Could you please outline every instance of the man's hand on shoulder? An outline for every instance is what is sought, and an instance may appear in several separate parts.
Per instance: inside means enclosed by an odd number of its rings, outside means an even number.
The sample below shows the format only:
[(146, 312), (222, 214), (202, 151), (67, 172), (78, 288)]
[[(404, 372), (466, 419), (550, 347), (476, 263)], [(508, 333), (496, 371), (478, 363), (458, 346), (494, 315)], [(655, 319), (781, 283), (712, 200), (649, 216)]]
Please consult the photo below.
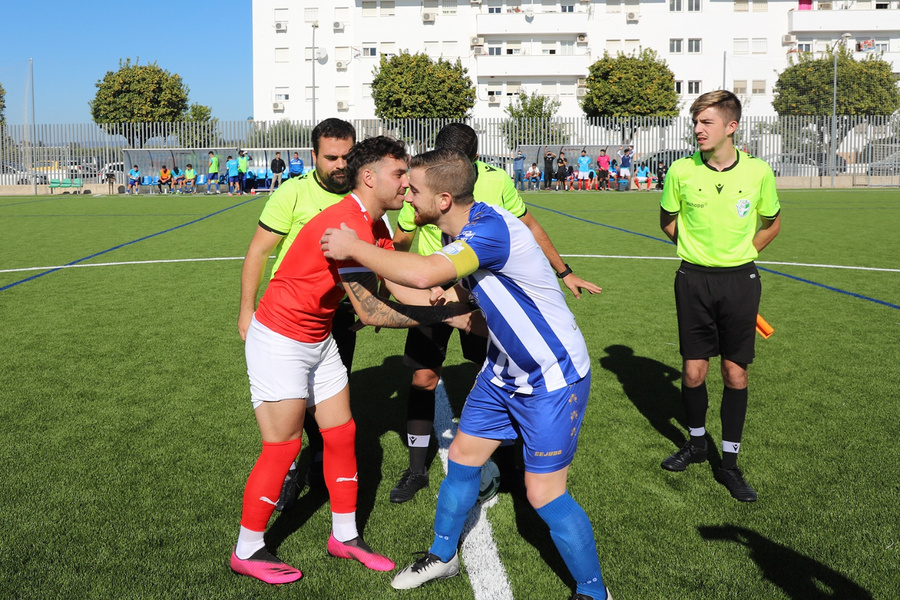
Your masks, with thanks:
[(347, 260), (352, 259), (352, 255), (351, 250), (353, 245), (360, 240), (355, 231), (344, 223), (341, 223), (341, 228), (328, 228), (324, 233), (320, 241), (321, 249), (326, 257), (335, 260)]

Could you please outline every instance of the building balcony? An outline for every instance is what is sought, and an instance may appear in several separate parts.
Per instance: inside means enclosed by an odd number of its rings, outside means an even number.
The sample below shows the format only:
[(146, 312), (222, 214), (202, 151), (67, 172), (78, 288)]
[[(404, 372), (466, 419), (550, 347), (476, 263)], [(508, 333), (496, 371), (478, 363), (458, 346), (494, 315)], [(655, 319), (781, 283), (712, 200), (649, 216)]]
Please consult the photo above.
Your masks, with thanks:
[(833, 32), (839, 35), (843, 32), (851, 32), (860, 31), (870, 33), (883, 32), (883, 33), (900, 31), (900, 10), (861, 10), (850, 9), (846, 10), (791, 10), (788, 14), (788, 32), (793, 34), (802, 33), (825, 32)]
[(568, 35), (582, 33), (588, 28), (588, 15), (583, 12), (567, 13), (556, 13), (528, 12), (524, 11), (518, 13), (480, 14), (476, 16), (476, 35), (500, 35), (507, 37), (522, 35), (563, 34)]
[(477, 74), (478, 78), (487, 77), (520, 78), (551, 77), (584, 77), (592, 63), (590, 53), (585, 53), (578, 55), (505, 55), (495, 56), (481, 55), (477, 56)]

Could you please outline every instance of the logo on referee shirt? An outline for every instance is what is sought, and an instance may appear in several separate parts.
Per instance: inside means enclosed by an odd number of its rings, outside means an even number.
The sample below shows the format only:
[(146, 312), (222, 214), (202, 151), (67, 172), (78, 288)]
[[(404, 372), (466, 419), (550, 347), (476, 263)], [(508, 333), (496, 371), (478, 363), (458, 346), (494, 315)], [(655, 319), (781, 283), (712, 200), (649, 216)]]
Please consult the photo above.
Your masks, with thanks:
[(740, 199), (735, 205), (737, 212), (738, 216), (742, 218), (748, 216), (750, 209), (750, 201), (746, 199)]

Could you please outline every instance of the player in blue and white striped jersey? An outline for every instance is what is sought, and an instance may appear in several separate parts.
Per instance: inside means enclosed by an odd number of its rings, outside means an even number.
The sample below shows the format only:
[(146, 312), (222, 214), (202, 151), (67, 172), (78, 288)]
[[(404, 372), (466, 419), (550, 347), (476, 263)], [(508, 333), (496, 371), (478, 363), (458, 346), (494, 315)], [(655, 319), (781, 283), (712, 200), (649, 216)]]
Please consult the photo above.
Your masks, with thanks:
[(322, 249), (328, 257), (339, 260), (352, 259), (381, 276), (407, 286), (427, 289), (459, 280), (447, 297), (469, 297), (483, 312), (489, 339), (488, 357), (468, 397), (459, 422), (459, 430), (450, 447), (447, 476), (441, 484), (434, 524), (435, 537), (427, 554), (395, 576), (392, 586), (400, 590), (419, 586), (431, 580), (453, 576), (459, 571), (457, 547), (466, 516), (478, 497), (482, 466), (504, 439), (523, 438), (527, 500), (549, 527), (551, 536), (577, 584), (576, 598), (590, 600), (609, 599), (602, 577), (590, 520), (566, 489), (568, 468), (573, 459), (590, 389), (590, 363), (585, 343), (550, 265), (527, 226), (504, 209), (473, 201), (474, 171), (467, 157), (453, 150), (437, 150), (414, 157), (410, 163), (410, 191), (405, 200), (415, 208), (416, 225), (436, 224), (451, 241), (431, 256), (384, 251), (360, 241), (349, 230), (328, 229), (322, 239)]

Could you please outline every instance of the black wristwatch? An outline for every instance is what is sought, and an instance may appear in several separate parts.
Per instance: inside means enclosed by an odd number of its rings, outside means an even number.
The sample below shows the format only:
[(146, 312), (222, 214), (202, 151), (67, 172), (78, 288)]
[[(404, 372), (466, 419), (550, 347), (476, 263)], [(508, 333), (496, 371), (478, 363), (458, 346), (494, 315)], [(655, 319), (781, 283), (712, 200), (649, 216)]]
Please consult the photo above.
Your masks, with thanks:
[(566, 267), (564, 271), (557, 273), (556, 274), (559, 279), (562, 279), (569, 275), (573, 273), (573, 271), (569, 265), (568, 264), (564, 264), (565, 268)]

